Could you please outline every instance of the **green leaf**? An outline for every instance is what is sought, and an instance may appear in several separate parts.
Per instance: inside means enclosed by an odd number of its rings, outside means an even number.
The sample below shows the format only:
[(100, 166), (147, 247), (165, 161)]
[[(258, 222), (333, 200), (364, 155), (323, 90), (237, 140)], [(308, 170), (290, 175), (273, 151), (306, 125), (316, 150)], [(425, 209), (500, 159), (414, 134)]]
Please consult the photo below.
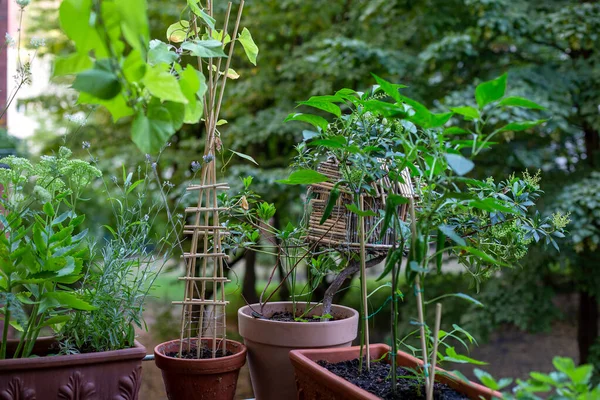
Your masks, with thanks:
[(82, 53), (74, 53), (65, 57), (56, 57), (54, 62), (53, 77), (75, 74), (92, 68), (93, 64), (91, 59), (88, 54)]
[(454, 228), (448, 225), (440, 225), (438, 228), (442, 233), (456, 243), (461, 246), (466, 246), (466, 243), (464, 239), (454, 231)]
[(132, 140), (143, 153), (152, 154), (158, 152), (160, 149), (175, 132), (172, 122), (170, 113), (166, 107), (156, 106), (149, 107), (147, 117), (141, 110), (136, 116), (132, 125)]
[(545, 110), (546, 108), (532, 101), (522, 97), (514, 96), (510, 96), (512, 97), (507, 97), (501, 100), (497, 105), (504, 106), (520, 107), (523, 108), (541, 110)]
[(451, 111), (455, 113), (463, 116), (468, 120), (478, 120), (481, 118), (479, 110), (475, 108), (468, 106), (462, 106), (464, 107), (459, 107), (451, 108)]
[(84, 54), (88, 54), (90, 50), (94, 50), (96, 58), (107, 57), (108, 54), (95, 28), (90, 24), (92, 13), (92, 0), (63, 0), (60, 5), (59, 12), (59, 17), (61, 28), (69, 38), (75, 42), (78, 52)]
[(93, 68), (78, 74), (72, 86), (77, 91), (87, 93), (101, 100), (109, 100), (117, 96), (121, 91), (121, 85), (116, 74), (114, 72), (99, 68)]
[(500, 388), (498, 384), (492, 376), (488, 373), (480, 369), (476, 368), (475, 368), (473, 372), (482, 384), (489, 388), (493, 390), (499, 390)]
[(477, 103), (480, 109), (483, 109), (483, 107), (492, 102), (496, 101), (500, 99), (504, 96), (506, 90), (507, 80), (507, 75), (506, 73), (501, 76), (493, 80), (482, 83), (476, 87), (475, 95)]
[(81, 92), (78, 99), (78, 104), (95, 104), (104, 106), (108, 110), (112, 116), (114, 123), (120, 119), (134, 114), (134, 110), (127, 104), (124, 96), (117, 96), (110, 100), (103, 100), (96, 98), (91, 95), (87, 93)]
[(514, 214), (516, 210), (504, 204), (501, 200), (492, 198), (485, 198), (481, 199), (473, 200), (469, 202), (469, 206), (490, 212), (498, 211), (506, 213)]
[(52, 218), (53, 217), (55, 216), (55, 212), (53, 207), (51, 203), (49, 202), (48, 202), (43, 205), (43, 210), (46, 215)]
[(396, 264), (402, 261), (403, 253), (404, 249), (399, 247), (400, 248), (391, 248), (388, 253), (386, 260), (385, 266), (383, 271), (380, 275), (375, 281), (379, 281), (386, 277), (392, 270)]
[(77, 310), (90, 311), (96, 310), (98, 308), (81, 299), (72, 293), (64, 291), (57, 291), (55, 292), (48, 292), (43, 294), (41, 300), (40, 307), (38, 311), (38, 316), (48, 309), (55, 308), (64, 308)]
[(387, 81), (372, 73), (371, 75), (374, 77), (380, 89), (384, 91), (388, 95), (398, 102), (403, 101), (399, 93), (399, 89), (408, 87), (400, 84), (393, 84)]
[(173, 46), (167, 44), (159, 40), (154, 39), (150, 43), (148, 55), (148, 63), (152, 65), (157, 65), (161, 63), (165, 63), (170, 65), (178, 59), (179, 57), (175, 52), (170, 50)]
[(374, 217), (378, 215), (374, 212), (370, 210), (361, 210), (354, 204), (345, 205), (345, 206), (348, 210), (357, 215), (361, 217)]
[(257, 57), (259, 50), (252, 37), (250, 32), (247, 28), (243, 28), (241, 34), (239, 35), (238, 40), (242, 46), (245, 52), (248, 59), (252, 64), (256, 66), (257, 62)]
[(586, 385), (588, 384), (592, 376), (594, 369), (593, 365), (589, 364), (585, 364), (580, 366), (569, 372), (567, 374), (573, 383), (577, 384)]
[(190, 8), (195, 15), (201, 18), (204, 23), (210, 28), (214, 30), (215, 26), (215, 19), (202, 10), (198, 5), (199, 0), (187, 0), (187, 3)]
[(447, 153), (445, 157), (450, 167), (457, 175), (462, 176), (466, 174), (471, 171), (475, 167), (474, 163), (470, 160), (459, 154), (455, 154)]
[(53, 325), (65, 323), (71, 319), (71, 315), (59, 315), (46, 319), (40, 326), (41, 328)]
[(478, 249), (472, 247), (466, 246), (461, 246), (461, 249), (491, 264), (497, 265), (508, 266), (506, 263), (498, 261), (493, 257), (486, 253)]
[(204, 78), (204, 76), (197, 71), (192, 65), (188, 65), (184, 71), (180, 74), (179, 85), (182, 92), (188, 101), (188, 103), (185, 108), (184, 122), (190, 124), (194, 124), (200, 121), (203, 111), (203, 102), (198, 98), (197, 93), (201, 86), (200, 77)]
[(335, 115), (340, 118), (341, 114), (341, 110), (339, 106), (331, 102), (322, 100), (314, 99), (312, 98), (306, 101), (299, 102), (300, 105), (304, 105), (316, 108), (327, 112)]
[(314, 140), (309, 143), (310, 146), (320, 146), (328, 148), (328, 149), (343, 148), (347, 146), (347, 138), (341, 135), (337, 136), (328, 136), (323, 139), (318, 139)]
[(571, 358), (565, 357), (558, 357), (558, 356), (553, 358), (553, 364), (555, 368), (559, 371), (564, 373), (568, 375), (570, 372), (574, 371), (576, 367), (574, 362)]
[(175, 23), (169, 26), (167, 30), (166, 36), (169, 41), (175, 43), (181, 43), (189, 37), (190, 26), (188, 21), (184, 20)]
[(467, 130), (462, 128), (456, 127), (449, 127), (445, 129), (443, 133), (445, 135), (453, 135), (467, 134), (471, 133)]
[(499, 129), (498, 133), (499, 132), (513, 131), (514, 132), (526, 130), (534, 127), (544, 123), (548, 121), (547, 119), (540, 119), (542, 120), (528, 121), (514, 122), (510, 123)]
[(254, 158), (246, 154), (237, 152), (232, 150), (230, 150), (232, 153), (240, 157), (253, 163), (258, 166), (259, 165)]
[(146, 0), (129, 0), (127, 1), (119, 1), (115, 2), (121, 21), (121, 29), (125, 39), (135, 51), (141, 52), (145, 52), (146, 47), (149, 40), (148, 8)]
[(322, 117), (310, 114), (296, 113), (288, 115), (284, 122), (293, 121), (299, 121), (306, 122), (312, 125), (317, 128), (321, 128), (321, 131), (326, 131), (328, 124), (327, 120)]
[(182, 92), (176, 77), (163, 69), (162, 64), (149, 68), (143, 80), (144, 83), (149, 92), (154, 96), (158, 98), (162, 101), (171, 101), (186, 104), (189, 102)]
[(412, 107), (415, 112), (415, 114), (407, 118), (407, 119), (415, 124), (420, 126), (426, 129), (434, 128), (443, 126), (452, 116), (453, 113), (450, 112), (446, 113), (433, 113), (430, 111), (423, 105), (411, 99), (402, 96), (402, 101)]
[(181, 48), (190, 52), (193, 56), (205, 58), (210, 58), (227, 57), (223, 51), (222, 44), (219, 40), (210, 39), (208, 40), (199, 40), (187, 41), (182, 44)]
[(140, 81), (144, 78), (146, 71), (147, 64), (145, 62), (142, 57), (141, 52), (137, 50), (132, 50), (125, 60), (123, 64), (123, 72), (127, 80), (132, 83)]
[(444, 361), (448, 361), (458, 363), (466, 363), (478, 365), (487, 365), (487, 363), (456, 353), (454, 347), (447, 347), (446, 350), (446, 356), (444, 357)]
[(334, 206), (335, 206), (340, 195), (340, 192), (338, 188), (339, 182), (337, 182), (332, 189), (328, 197), (328, 201), (326, 205), (321, 219), (319, 223), (321, 225), (328, 219), (331, 214), (332, 211)]
[(303, 169), (292, 172), (289, 177), (285, 180), (277, 180), (276, 182), (284, 184), (292, 185), (307, 184), (313, 184), (327, 181), (328, 180), (327, 176), (313, 170), (307, 169)]

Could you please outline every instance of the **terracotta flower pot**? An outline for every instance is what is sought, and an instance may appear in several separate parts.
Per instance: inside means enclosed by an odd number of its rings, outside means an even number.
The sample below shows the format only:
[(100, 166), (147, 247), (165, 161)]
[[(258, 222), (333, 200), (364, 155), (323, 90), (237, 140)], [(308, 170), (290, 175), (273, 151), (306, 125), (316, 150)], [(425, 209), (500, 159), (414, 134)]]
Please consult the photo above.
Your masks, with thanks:
[[(245, 363), (246, 357), (246, 347), (239, 342), (227, 340), (226, 347), (233, 355), (211, 359), (185, 359), (170, 357), (165, 354), (173, 352), (179, 352), (179, 346), (180, 340), (174, 340), (157, 345), (154, 350), (156, 364), (162, 371), (167, 397), (171, 400), (232, 400), (235, 395), (239, 371)], [(202, 341), (210, 348), (212, 344), (212, 339), (203, 337)], [(193, 339), (191, 344), (194, 348), (197, 344), (197, 339)]]
[[(348, 307), (333, 305), (331, 313), (336, 320), (320, 322), (287, 322), (273, 321), (266, 319), (257, 319), (252, 316), (252, 310), (260, 310), (260, 306), (255, 304), (250, 306), (246, 306), (238, 310), (238, 324), (240, 335), (244, 338), (244, 342), (248, 348), (248, 360), (254, 394), (257, 400), (270, 400), (295, 399), (297, 395), (293, 368), (289, 359), (289, 351), (295, 349), (349, 347), (357, 335), (358, 319), (358, 312)], [(292, 302), (273, 302), (265, 305), (262, 312), (269, 317), (276, 312), (292, 312)], [(317, 306), (308, 316), (321, 315), (321, 307)], [(296, 303), (297, 309), (304, 310), (305, 304)]]
[[(39, 338), (34, 347), (34, 353), (40, 357), (20, 359), (10, 359), (0, 360), (0, 400), (75, 400), (80, 399), (101, 400), (105, 399), (116, 400), (128, 400), (137, 399), (141, 380), (141, 363), (147, 351), (137, 340), (134, 348), (103, 352), (72, 355), (48, 356), (51, 345), (56, 341), (52, 338)], [(18, 341), (12, 340), (6, 344), (9, 355), (16, 350)]]
[[(315, 362), (324, 361), (335, 363), (359, 358), (360, 346), (341, 349), (323, 349), (297, 350), (290, 352), (290, 358), (295, 370), (298, 393), (298, 400), (320, 399), (325, 400), (378, 400), (378, 397), (358, 387), (320, 366)], [(444, 376), (436, 376), (436, 381), (444, 383), (473, 400), (498, 398), (502, 398), (501, 394), (483, 386), (472, 382), (467, 383), (459, 379), (452, 380)], [(404, 367), (414, 367), (422, 365), (422, 361), (404, 352), (398, 352), (397, 365)], [(383, 344), (370, 345), (371, 359), (382, 359), (390, 350), (390, 346)], [(437, 371), (445, 371), (438, 367)]]

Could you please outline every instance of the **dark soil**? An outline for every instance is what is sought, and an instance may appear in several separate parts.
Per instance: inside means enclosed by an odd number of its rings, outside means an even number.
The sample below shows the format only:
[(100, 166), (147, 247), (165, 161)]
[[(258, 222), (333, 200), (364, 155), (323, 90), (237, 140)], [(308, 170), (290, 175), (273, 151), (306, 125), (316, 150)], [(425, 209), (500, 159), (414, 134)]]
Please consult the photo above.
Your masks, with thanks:
[[(185, 351), (182, 353), (182, 357), (179, 357), (179, 352), (172, 352), (166, 353), (166, 356), (175, 358), (192, 359), (198, 359), (197, 354), (197, 348), (194, 348), (189, 351)], [(201, 347), (200, 359), (208, 359), (213, 358), (213, 354), (211, 349), (205, 347)], [(231, 351), (227, 350), (224, 356), (220, 348), (216, 353), (216, 358), (220, 358), (225, 356), (229, 356), (233, 354)]]
[[(413, 379), (402, 378), (398, 378), (397, 391), (395, 394), (391, 392), (391, 384), (390, 377), (391, 369), (389, 364), (382, 362), (377, 362), (371, 363), (370, 371), (359, 374), (359, 359), (332, 364), (325, 361), (319, 361), (318, 364), (340, 377), (365, 390), (385, 400), (418, 400), (425, 399), (425, 392), (424, 385)], [(461, 400), (468, 399), (468, 397), (454, 390), (445, 384), (437, 383), (434, 384), (434, 393), (433, 398), (436, 400)], [(398, 368), (397, 372), (399, 376), (414, 376), (413, 373), (402, 368)]]
[(266, 319), (274, 321), (287, 322), (321, 322), (332, 321), (336, 318), (323, 319), (310, 317), (302, 317), (302, 321), (298, 321), (291, 312), (287, 311), (285, 312), (276, 312)]

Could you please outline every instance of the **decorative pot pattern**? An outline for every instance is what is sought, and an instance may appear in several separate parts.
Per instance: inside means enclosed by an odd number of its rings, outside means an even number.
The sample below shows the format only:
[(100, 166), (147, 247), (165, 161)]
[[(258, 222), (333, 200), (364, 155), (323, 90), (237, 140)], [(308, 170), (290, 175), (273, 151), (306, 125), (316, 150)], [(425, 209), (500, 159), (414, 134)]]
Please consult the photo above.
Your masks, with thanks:
[[(41, 357), (33, 358), (0, 360), (0, 400), (137, 400), (141, 381), (141, 363), (147, 351), (138, 341), (134, 348), (106, 352), (59, 356), (45, 356), (54, 342), (54, 338), (40, 338), (35, 344), (33, 352)], [(9, 355), (16, 347), (16, 341), (8, 341)]]

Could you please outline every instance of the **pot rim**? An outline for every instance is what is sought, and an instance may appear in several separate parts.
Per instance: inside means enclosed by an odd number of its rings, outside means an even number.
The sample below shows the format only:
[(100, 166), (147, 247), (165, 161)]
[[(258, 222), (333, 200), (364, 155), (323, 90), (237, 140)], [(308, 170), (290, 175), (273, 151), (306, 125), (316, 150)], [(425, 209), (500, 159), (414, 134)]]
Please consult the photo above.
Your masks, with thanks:
[[(223, 357), (204, 359), (184, 359), (175, 357), (171, 357), (167, 355), (163, 352), (159, 350), (159, 348), (171, 343), (180, 342), (180, 339), (176, 339), (163, 342), (155, 346), (154, 351), (155, 357), (163, 358), (169, 360), (175, 360), (172, 362), (179, 362), (183, 364), (202, 363), (208, 364), (214, 362), (219, 361), (223, 362), (232, 361), (237, 359), (241, 357), (245, 357), (247, 350), (245, 345), (241, 343), (231, 339), (225, 339), (226, 343), (231, 342), (237, 344), (239, 351), (233, 353), (232, 355)], [(201, 340), (203, 341), (208, 340), (212, 340), (212, 337), (203, 337)], [(192, 338), (192, 341), (197, 341), (197, 338)]]
[[(135, 339), (135, 346), (130, 348), (100, 352), (65, 355), (47, 356), (31, 358), (17, 358), (19, 359), (8, 358), (0, 361), (0, 372), (13, 372), (18, 370), (31, 369), (48, 369), (61, 367), (65, 366), (74, 367), (83, 365), (108, 363), (117, 361), (132, 360), (142, 360), (146, 355), (146, 348)], [(38, 340), (50, 341), (51, 337), (41, 337)]]
[[(250, 310), (254, 307), (255, 308), (260, 307), (260, 303), (256, 303), (247, 305), (238, 309), (238, 317), (266, 324), (286, 324), (302, 326), (310, 324), (306, 322), (286, 321), (275, 321), (267, 319), (255, 318), (243, 312), (243, 310)], [(358, 311), (350, 307), (334, 304), (332, 304), (332, 310), (336, 309), (347, 310), (352, 312), (351, 316), (337, 320), (324, 322), (329, 326), (333, 326), (346, 324), (348, 320), (359, 317)], [(291, 304), (294, 302), (288, 301), (280, 301), (276, 302), (271, 302), (265, 304), (267, 305), (280, 305)], [(318, 305), (323, 303), (310, 302), (311, 305)], [(305, 305), (306, 303), (302, 302), (297, 304)]]

